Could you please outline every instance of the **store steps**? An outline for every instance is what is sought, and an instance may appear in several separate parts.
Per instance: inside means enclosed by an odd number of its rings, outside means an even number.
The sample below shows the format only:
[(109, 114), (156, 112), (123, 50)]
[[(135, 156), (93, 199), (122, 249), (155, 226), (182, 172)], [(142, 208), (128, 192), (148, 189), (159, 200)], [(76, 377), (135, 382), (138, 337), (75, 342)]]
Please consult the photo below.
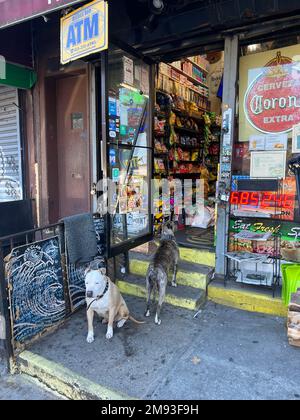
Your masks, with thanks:
[(215, 268), (216, 258), (215, 253), (214, 251), (206, 250), (205, 249), (201, 250), (183, 247), (180, 247), (180, 257), (182, 261), (188, 262), (199, 265), (206, 266), (213, 268)]
[[(210, 250), (206, 249), (197, 249), (188, 247), (180, 246), (179, 244), (180, 256), (181, 262), (185, 262), (195, 264), (212, 268), (215, 268), (216, 258), (215, 251), (213, 247)], [(159, 243), (158, 241), (151, 241), (133, 250), (130, 254), (141, 254), (146, 256), (153, 255), (158, 247)], [(138, 252), (135, 251), (138, 250)]]
[[(178, 307), (194, 311), (198, 310), (204, 306), (206, 302), (206, 291), (200, 289), (196, 289), (192, 287), (185, 286), (179, 285), (176, 289), (170, 285), (168, 285), (167, 291), (165, 299), (165, 303)], [(145, 298), (146, 303), (146, 290), (145, 277), (138, 276), (131, 274), (121, 279), (117, 280), (117, 284), (122, 294), (127, 295), (133, 296), (141, 298)]]
[(287, 308), (283, 303), (280, 294), (274, 298), (269, 290), (260, 289), (245, 286), (242, 289), (241, 285), (234, 282), (228, 282), (225, 287), (224, 282), (215, 280), (208, 285), (207, 294), (207, 298), (208, 300), (221, 305), (230, 307), (245, 311), (280, 317), (287, 317)]
[[(180, 285), (206, 291), (209, 283), (211, 279), (213, 273), (213, 269), (211, 267), (199, 264), (183, 261), (185, 260), (180, 260), (178, 268), (177, 277), (177, 284)], [(151, 258), (151, 256), (134, 252), (130, 252), (130, 258), (129, 265), (131, 274), (145, 278)]]

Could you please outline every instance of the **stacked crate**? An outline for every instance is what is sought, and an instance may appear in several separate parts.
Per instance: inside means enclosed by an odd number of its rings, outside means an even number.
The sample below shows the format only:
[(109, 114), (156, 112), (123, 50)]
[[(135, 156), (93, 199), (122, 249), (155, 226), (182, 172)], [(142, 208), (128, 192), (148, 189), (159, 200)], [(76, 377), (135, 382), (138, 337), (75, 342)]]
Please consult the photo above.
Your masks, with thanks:
[(300, 289), (298, 289), (297, 293), (293, 294), (292, 297), (291, 302), (289, 306), (288, 319), (288, 336), (290, 345), (298, 347), (300, 347)]

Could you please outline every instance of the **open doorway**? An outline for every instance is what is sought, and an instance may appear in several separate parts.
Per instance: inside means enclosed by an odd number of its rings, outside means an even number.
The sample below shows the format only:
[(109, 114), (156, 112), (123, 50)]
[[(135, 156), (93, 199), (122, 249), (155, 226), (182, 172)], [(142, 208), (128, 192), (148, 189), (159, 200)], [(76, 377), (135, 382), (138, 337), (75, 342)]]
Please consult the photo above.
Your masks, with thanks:
[[(216, 195), (220, 154), (221, 131), (222, 119), (222, 92), (224, 64), (224, 52), (216, 52), (205, 55), (201, 55), (184, 58), (172, 63), (160, 63), (157, 70), (154, 143), (154, 164), (155, 194), (154, 198), (155, 220), (155, 231), (159, 233), (163, 222), (167, 219), (171, 219), (176, 222), (177, 228), (176, 238), (179, 245), (184, 247), (214, 251), (216, 211)], [(168, 180), (171, 192), (170, 197), (164, 196), (163, 180)], [(199, 197), (204, 205), (199, 206)]]

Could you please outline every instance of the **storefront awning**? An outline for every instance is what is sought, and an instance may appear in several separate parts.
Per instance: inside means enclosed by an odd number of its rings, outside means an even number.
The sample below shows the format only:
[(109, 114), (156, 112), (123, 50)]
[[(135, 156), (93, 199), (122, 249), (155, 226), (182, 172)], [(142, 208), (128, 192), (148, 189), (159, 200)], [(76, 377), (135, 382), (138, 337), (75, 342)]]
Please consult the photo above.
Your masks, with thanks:
[(0, 71), (0, 85), (6, 85), (11, 86), (22, 89), (31, 89), (37, 81), (37, 77), (36, 73), (32, 70), (24, 67), (9, 63), (2, 63), (6, 67), (5, 71)]

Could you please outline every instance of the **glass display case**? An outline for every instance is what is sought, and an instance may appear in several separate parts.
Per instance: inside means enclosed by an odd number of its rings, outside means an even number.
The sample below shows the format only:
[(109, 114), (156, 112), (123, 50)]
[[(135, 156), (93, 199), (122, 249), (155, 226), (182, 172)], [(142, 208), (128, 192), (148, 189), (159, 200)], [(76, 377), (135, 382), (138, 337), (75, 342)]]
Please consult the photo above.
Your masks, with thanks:
[(152, 165), (151, 128), (151, 106), (150, 85), (151, 67), (140, 59), (117, 48), (111, 48), (108, 53), (107, 110), (108, 116), (107, 121), (107, 133), (108, 137), (106, 146), (107, 154), (107, 176), (113, 184), (114, 191), (109, 208), (110, 246), (111, 254), (117, 255), (119, 249), (132, 248), (132, 243), (152, 233), (152, 223), (150, 198)]

